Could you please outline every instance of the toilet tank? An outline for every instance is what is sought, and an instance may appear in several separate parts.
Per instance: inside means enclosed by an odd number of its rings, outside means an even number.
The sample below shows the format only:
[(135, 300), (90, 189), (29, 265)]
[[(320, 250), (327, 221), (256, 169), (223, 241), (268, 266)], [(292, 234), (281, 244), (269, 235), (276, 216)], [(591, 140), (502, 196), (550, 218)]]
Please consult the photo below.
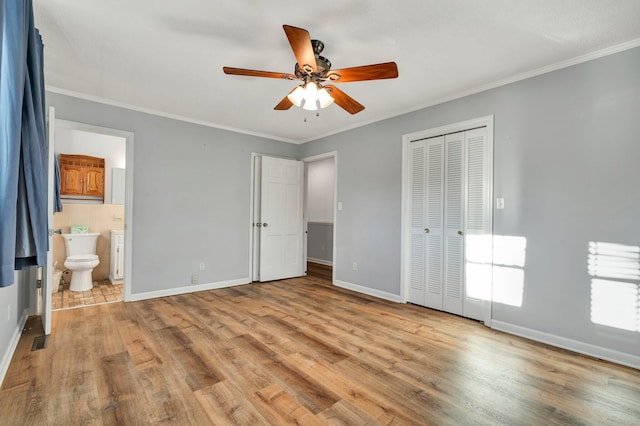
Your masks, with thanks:
[(96, 254), (96, 246), (99, 233), (89, 233), (85, 234), (61, 234), (65, 241), (66, 255), (67, 256), (89, 254)]

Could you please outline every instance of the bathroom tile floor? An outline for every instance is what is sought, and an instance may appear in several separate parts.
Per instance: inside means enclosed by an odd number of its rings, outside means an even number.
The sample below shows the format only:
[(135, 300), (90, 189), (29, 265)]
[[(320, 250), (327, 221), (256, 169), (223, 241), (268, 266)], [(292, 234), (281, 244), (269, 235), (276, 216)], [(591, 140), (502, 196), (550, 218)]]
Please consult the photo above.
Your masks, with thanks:
[(122, 284), (113, 284), (108, 280), (98, 280), (93, 282), (93, 289), (82, 292), (74, 292), (69, 290), (69, 284), (65, 282), (60, 291), (53, 294), (52, 301), (52, 309), (57, 310), (73, 308), (115, 302), (123, 300), (123, 288)]

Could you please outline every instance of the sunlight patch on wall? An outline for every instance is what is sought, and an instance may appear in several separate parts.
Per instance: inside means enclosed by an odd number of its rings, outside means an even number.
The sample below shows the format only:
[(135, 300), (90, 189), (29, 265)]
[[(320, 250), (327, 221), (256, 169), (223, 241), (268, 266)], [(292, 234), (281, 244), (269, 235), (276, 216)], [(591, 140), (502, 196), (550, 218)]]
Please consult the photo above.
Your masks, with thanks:
[(493, 297), (493, 301), (504, 304), (516, 307), (521, 307), (523, 301), (524, 279), (524, 270), (519, 268), (510, 267), (494, 266), (493, 270), (494, 276)]
[(524, 270), (526, 254), (526, 238), (517, 236), (468, 235), (466, 242), (466, 271), (467, 297), (483, 300), (488, 300), (517, 307), (522, 307), (524, 284)]
[(487, 301), (491, 300), (492, 266), (492, 235), (475, 235), (471, 234), (466, 236), (465, 245), (465, 254), (466, 260), (465, 264), (466, 288), (466, 297), (468, 298)]
[(589, 242), (588, 273), (593, 277), (591, 281), (591, 319), (593, 323), (612, 327), (624, 330), (640, 332), (640, 247), (612, 243), (596, 242)]

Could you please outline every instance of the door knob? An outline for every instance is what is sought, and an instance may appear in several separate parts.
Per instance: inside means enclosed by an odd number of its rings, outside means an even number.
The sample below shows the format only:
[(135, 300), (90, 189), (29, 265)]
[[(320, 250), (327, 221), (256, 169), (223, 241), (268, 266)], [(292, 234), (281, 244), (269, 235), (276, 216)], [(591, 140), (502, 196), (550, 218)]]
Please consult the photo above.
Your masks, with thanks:
[(264, 227), (268, 227), (268, 222), (267, 224), (266, 222), (261, 225)]
[(462, 236), (463, 235), (463, 231), (460, 230), (456, 233), (458, 233), (458, 235)]
[(427, 233), (431, 232), (430, 231), (429, 228), (424, 228), (424, 232)]
[(256, 223), (256, 227), (261, 227), (262, 225), (262, 223)]

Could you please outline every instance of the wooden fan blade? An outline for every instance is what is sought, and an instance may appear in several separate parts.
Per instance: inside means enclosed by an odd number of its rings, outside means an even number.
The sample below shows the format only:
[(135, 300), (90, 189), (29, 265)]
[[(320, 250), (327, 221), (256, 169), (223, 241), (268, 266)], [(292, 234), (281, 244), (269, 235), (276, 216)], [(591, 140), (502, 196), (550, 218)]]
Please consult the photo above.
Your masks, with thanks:
[(225, 74), (246, 76), (257, 77), (261, 77), (283, 79), (293, 80), (297, 78), (293, 74), (263, 71), (246, 69), (229, 67), (222, 67)]
[(398, 70), (395, 62), (384, 63), (328, 71), (327, 76), (331, 82), (338, 83), (383, 79), (398, 78)]
[(336, 87), (332, 85), (326, 85), (325, 88), (329, 91), (330, 95), (334, 100), (336, 104), (351, 114), (355, 114), (365, 109), (366, 108), (348, 95)]
[[(274, 108), (274, 110), (287, 110), (291, 108), (294, 104), (289, 99), (287, 94)], [(289, 93), (293, 92), (296, 88), (292, 89)]]
[(307, 65), (311, 68), (313, 72), (317, 72), (315, 56), (310, 36), (308, 31), (303, 29), (287, 25), (282, 25), (286, 34), (298, 64), (301, 70), (305, 70), (305, 66)]

